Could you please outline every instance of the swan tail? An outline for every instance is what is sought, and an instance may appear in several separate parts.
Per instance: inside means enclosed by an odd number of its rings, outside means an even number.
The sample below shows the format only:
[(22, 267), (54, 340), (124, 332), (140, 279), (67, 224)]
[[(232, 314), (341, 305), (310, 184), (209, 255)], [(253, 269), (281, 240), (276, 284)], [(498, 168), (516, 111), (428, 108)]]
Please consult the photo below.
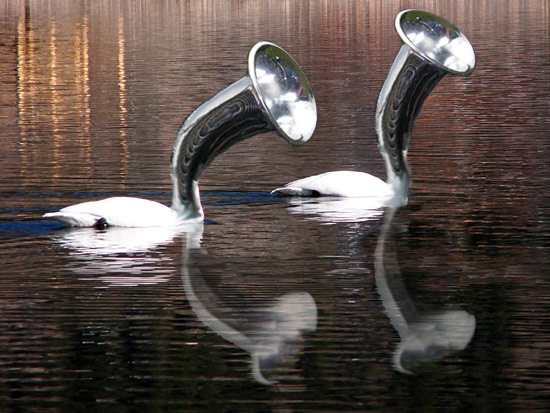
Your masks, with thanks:
[(327, 196), (338, 197), (358, 197), (389, 196), (393, 195), (393, 192), (387, 183), (371, 175), (362, 172), (352, 171), (333, 171), (313, 176), (288, 183), (284, 187), (276, 189), (272, 192), (285, 195), (311, 197), (323, 197)]
[(91, 214), (59, 211), (59, 212), (46, 213), (42, 216), (45, 218), (55, 220), (63, 223), (70, 226), (77, 227), (92, 227), (96, 225), (98, 221), (102, 218)]
[(285, 196), (312, 196), (314, 191), (303, 188), (294, 186), (284, 186), (286, 187), (277, 188), (271, 191), (271, 194), (277, 194)]

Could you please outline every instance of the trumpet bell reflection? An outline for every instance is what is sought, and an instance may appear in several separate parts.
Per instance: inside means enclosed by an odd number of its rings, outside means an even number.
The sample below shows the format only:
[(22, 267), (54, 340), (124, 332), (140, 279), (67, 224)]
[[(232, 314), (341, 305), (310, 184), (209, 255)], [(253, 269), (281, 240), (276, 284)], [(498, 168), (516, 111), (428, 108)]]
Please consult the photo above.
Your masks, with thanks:
[(396, 370), (405, 374), (414, 374), (410, 369), (423, 363), (436, 361), (453, 352), (463, 350), (467, 347), (475, 332), (476, 326), (475, 316), (463, 310), (457, 309), (447, 309), (428, 312), (422, 312), (417, 309), (418, 301), (409, 295), (402, 277), (397, 256), (396, 245), (396, 235), (400, 230), (394, 220), (397, 210), (391, 209), (386, 214), (375, 252), (375, 273), (377, 289), (380, 295), (385, 309), (401, 340), (394, 353), (393, 363)]
[[(184, 261), (182, 279), (187, 298), (198, 319), (223, 338), (250, 353), (251, 359), (251, 374), (258, 383), (270, 385), (278, 381), (272, 377), (277, 375), (278, 369), (289, 366), (299, 351), (299, 345), (302, 341), (304, 334), (315, 331), (317, 324), (317, 307), (313, 298), (308, 292), (294, 291), (283, 292), (278, 296), (262, 291), (258, 286), (252, 292), (248, 283), (241, 286), (209, 285), (209, 280), (201, 275), (197, 267), (193, 265), (192, 255), (188, 250)], [(241, 287), (248, 292), (245, 296), (239, 291)], [(200, 254), (207, 254), (202, 249)]]
[(402, 340), (394, 354), (394, 365), (397, 370), (406, 374), (411, 373), (405, 366), (414, 366), (419, 364), (438, 360), (456, 351), (463, 351), (472, 339), (476, 326), (476, 320), (473, 315), (463, 310), (452, 310), (426, 314), (409, 323), (407, 332), (402, 335)]

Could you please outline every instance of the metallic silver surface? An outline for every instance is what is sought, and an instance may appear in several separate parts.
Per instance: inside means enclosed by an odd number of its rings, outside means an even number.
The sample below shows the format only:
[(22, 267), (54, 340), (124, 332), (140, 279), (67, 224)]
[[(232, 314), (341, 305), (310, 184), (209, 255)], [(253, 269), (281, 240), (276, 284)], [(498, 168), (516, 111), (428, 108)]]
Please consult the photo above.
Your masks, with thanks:
[(259, 42), (250, 50), (248, 58), (248, 74), (221, 91), (197, 108), (185, 121), (180, 128), (172, 155), (171, 172), (174, 189), (172, 207), (190, 217), (202, 214), (199, 195), (198, 182), (204, 170), (213, 159), (233, 145), (245, 139), (258, 134), (273, 131), (293, 145), (300, 145), (308, 141), (314, 131), (317, 119), (315, 98), (308, 80), (296, 62), (281, 48), (269, 42)]
[(385, 160), (388, 173), (388, 182), (394, 189), (396, 193), (406, 197), (411, 180), (411, 173), (406, 159), (409, 140), (413, 125), (424, 101), (439, 81), (447, 74), (466, 76), (471, 74), (475, 65), (475, 55), (472, 47), (467, 38), (455, 26), (438, 16), (418, 10), (405, 10), (398, 14), (395, 21), (395, 27), (403, 43), (389, 71), (379, 95), (376, 111), (376, 127), (380, 151)]

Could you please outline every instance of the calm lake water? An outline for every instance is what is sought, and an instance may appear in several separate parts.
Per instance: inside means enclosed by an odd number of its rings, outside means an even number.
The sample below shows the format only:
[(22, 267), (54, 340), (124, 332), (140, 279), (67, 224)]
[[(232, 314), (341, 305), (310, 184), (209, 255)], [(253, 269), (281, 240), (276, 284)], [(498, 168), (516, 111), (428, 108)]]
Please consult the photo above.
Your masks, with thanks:
[[(0, 411), (190, 410), (275, 411), (369, 410), (376, 411), (546, 411), (550, 403), (550, 8), (547, 1), (237, 1), (0, 1)], [(318, 107), (318, 126), (312, 139), (302, 148), (291, 147), (274, 134), (260, 135), (235, 146), (214, 161), (200, 180), (206, 223), (187, 232), (164, 230), (74, 230), (41, 219), (42, 214), (76, 202), (129, 194), (169, 203), (171, 191), (169, 160), (178, 127), (196, 106), (245, 74), (248, 49), (259, 40), (270, 40), (287, 50), (303, 68), (314, 89)], [(409, 153), (414, 180), (408, 205), (396, 211), (320, 199), (307, 202), (268, 195), (270, 190), (294, 179), (330, 170), (351, 169), (386, 176), (373, 131), (377, 95), (401, 43), (392, 24), (399, 10), (413, 7), (439, 14), (460, 27), (476, 50), (477, 66), (470, 78), (446, 76), (427, 99), (414, 127)]]

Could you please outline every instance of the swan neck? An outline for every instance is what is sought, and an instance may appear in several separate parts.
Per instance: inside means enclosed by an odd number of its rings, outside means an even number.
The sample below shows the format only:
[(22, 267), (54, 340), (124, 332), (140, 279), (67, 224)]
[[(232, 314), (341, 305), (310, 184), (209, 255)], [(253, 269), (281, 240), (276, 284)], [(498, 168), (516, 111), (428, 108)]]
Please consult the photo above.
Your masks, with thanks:
[(407, 45), (403, 44), (390, 69), (379, 95), (376, 111), (376, 128), (379, 148), (385, 161), (388, 181), (396, 194), (406, 197), (412, 178), (410, 168), (407, 162), (407, 154), (410, 137), (414, 123), (425, 100), (438, 82), (442, 79), (446, 72), (428, 60), (417, 54)]
[(179, 214), (187, 218), (202, 218), (203, 216), (198, 183), (206, 167), (219, 155), (235, 144), (253, 135), (274, 130), (274, 128), (265, 117), (249, 76), (247, 75), (221, 91), (198, 107), (185, 121), (180, 127), (172, 155), (171, 170), (173, 189), (172, 208)]
[(390, 319), (392, 324), (402, 338), (408, 335), (410, 322), (416, 318), (417, 311), (416, 307), (407, 290), (403, 280), (400, 267), (397, 256), (396, 243), (396, 235), (397, 229), (393, 221), (398, 208), (392, 208), (387, 211), (381, 232), (379, 236), (375, 252), (375, 277), (377, 290), (382, 300), (383, 305)]

